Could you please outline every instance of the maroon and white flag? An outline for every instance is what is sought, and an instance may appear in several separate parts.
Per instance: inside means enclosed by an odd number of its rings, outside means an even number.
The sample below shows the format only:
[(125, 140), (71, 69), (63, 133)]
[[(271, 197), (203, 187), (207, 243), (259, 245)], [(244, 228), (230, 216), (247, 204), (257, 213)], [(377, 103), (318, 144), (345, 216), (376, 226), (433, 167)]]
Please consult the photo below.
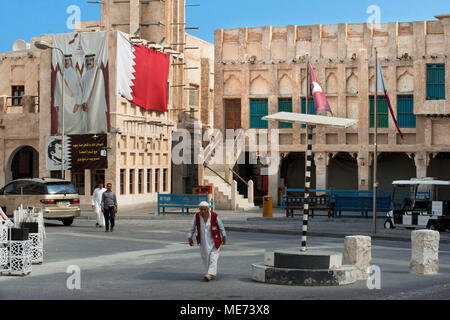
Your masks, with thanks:
[(118, 31), (117, 42), (117, 85), (116, 92), (137, 105), (147, 110), (148, 109), (167, 112), (168, 89), (167, 91), (170, 59), (170, 55), (148, 48), (143, 45), (129, 43), (128, 35)]
[(313, 69), (311, 64), (309, 64), (310, 82), (310, 90), (311, 94), (313, 97), (314, 101), (314, 105), (316, 109), (316, 113), (320, 112), (321, 111), (327, 111), (331, 113), (332, 115), (332, 111), (327, 100), (322, 88), (319, 83), (316, 75)]
[(390, 113), (392, 117), (397, 130), (402, 140), (404, 138), (402, 133), (399, 127), (395, 116), (393, 111), (388, 93), (382, 70), (379, 59), (377, 57), (376, 65), (377, 63), (377, 90), (376, 94), (378, 94), (378, 91), (382, 91), (384, 94), (386, 98), (388, 105)]

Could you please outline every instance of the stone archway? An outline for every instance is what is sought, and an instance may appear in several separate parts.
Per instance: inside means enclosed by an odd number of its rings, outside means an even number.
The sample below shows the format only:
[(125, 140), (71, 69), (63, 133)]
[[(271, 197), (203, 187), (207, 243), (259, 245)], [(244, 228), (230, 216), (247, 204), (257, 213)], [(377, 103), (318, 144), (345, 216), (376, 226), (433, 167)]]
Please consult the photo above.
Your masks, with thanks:
[(35, 178), (39, 177), (39, 153), (33, 147), (29, 146), (21, 146), (14, 150), (9, 157), (7, 164), (6, 171), (5, 182), (7, 183), (13, 180), (24, 178)]
[[(397, 180), (409, 180), (416, 177), (416, 168), (414, 160), (408, 157), (407, 153), (399, 153), (401, 152), (394, 153), (390, 153), (382, 153), (378, 155), (377, 174), (377, 178), (379, 185), (379, 189), (382, 189), (384, 191), (393, 191), (392, 181)], [(370, 184), (372, 187), (373, 175), (373, 165), (370, 168)]]
[[(450, 181), (450, 169), (449, 171), (450, 163), (450, 152), (441, 152), (431, 158), (428, 168), (427, 172), (427, 176), (435, 178), (437, 180), (443, 180)], [(450, 187), (443, 187), (439, 189), (439, 195), (440, 199), (446, 200), (450, 200)]]
[[(281, 172), (280, 177), (284, 179), (284, 184), (287, 188), (292, 189), (304, 189), (305, 185), (305, 153), (299, 152), (291, 152), (282, 160), (281, 167)], [(311, 189), (316, 189), (316, 168), (314, 159), (311, 164)]]
[(328, 186), (338, 190), (358, 190), (358, 167), (357, 160), (348, 153), (342, 152), (333, 157), (329, 160), (328, 171)]

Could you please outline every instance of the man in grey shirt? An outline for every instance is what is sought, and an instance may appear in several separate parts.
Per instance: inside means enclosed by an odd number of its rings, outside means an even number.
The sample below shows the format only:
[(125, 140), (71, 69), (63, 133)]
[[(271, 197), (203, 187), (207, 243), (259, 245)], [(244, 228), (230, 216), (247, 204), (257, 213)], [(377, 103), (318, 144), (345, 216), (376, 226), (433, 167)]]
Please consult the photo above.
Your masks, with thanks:
[(109, 183), (107, 185), (107, 189), (102, 195), (101, 205), (103, 214), (104, 214), (105, 220), (106, 228), (105, 232), (109, 232), (109, 226), (111, 223), (111, 232), (113, 232), (115, 224), (115, 215), (117, 214), (118, 210), (118, 206), (117, 199), (115, 194), (112, 190), (112, 185), (113, 184)]

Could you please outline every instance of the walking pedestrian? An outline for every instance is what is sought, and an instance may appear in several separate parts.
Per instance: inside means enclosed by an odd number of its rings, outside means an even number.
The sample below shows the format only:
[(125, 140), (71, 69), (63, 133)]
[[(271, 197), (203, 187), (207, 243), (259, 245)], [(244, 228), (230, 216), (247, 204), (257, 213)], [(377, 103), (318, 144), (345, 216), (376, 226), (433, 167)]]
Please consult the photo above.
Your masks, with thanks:
[(92, 197), (92, 208), (96, 214), (96, 227), (103, 228), (105, 225), (105, 219), (101, 209), (102, 195), (102, 194), (108, 189), (104, 188), (103, 182), (100, 182), (97, 187), (97, 188), (94, 189)]
[(102, 194), (101, 207), (102, 205), (102, 211), (104, 215), (105, 219), (106, 228), (105, 232), (109, 232), (110, 228), (110, 224), (111, 226), (111, 232), (115, 231), (114, 230), (115, 222), (115, 216), (118, 212), (118, 206), (117, 199), (115, 194), (112, 190), (112, 184), (108, 182), (107, 186), (107, 190)]
[(197, 243), (200, 247), (201, 256), (206, 268), (206, 274), (203, 278), (207, 281), (213, 280), (216, 276), (217, 272), (217, 265), (220, 253), (220, 247), (222, 244), (226, 244), (226, 232), (223, 224), (217, 213), (210, 211), (208, 202), (204, 201), (199, 204), (200, 211), (196, 213), (193, 219), (188, 236), (189, 245), (193, 247), (193, 240), (192, 238), (196, 229), (197, 233)]

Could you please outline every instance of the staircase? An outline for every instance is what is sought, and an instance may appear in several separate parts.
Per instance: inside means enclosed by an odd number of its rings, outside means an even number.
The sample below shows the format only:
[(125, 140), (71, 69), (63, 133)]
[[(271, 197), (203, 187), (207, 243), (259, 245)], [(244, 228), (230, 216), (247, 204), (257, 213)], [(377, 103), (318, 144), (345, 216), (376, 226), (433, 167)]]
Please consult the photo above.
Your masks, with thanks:
[[(214, 190), (214, 200), (215, 206), (219, 209), (224, 209), (242, 211), (246, 211), (259, 208), (251, 202), (237, 191), (237, 182), (233, 178), (233, 173), (229, 170), (230, 166), (226, 164), (226, 157), (224, 151), (223, 164), (209, 164), (214, 156), (215, 148), (219, 145), (218, 141), (213, 140), (204, 151), (204, 162), (205, 166), (204, 171), (204, 184), (212, 185)], [(253, 200), (253, 181), (246, 182), (242, 181), (249, 186), (248, 191)], [(242, 150), (235, 148), (234, 151), (234, 163), (236, 163)], [(236, 146), (236, 140), (240, 138), (240, 136), (238, 136), (235, 141)], [(227, 175), (227, 170), (229, 171)]]
[[(214, 190), (214, 202), (216, 206), (220, 209), (224, 209), (242, 211), (246, 211), (258, 208), (246, 198), (242, 195), (237, 192), (237, 187), (234, 189), (235, 195), (233, 204), (233, 200), (232, 194), (233, 190), (233, 186), (226, 183), (223, 179), (219, 177), (211, 171), (206, 168), (205, 173), (204, 180), (206, 185), (212, 185)], [(237, 186), (237, 182), (235, 180), (234, 183)]]

